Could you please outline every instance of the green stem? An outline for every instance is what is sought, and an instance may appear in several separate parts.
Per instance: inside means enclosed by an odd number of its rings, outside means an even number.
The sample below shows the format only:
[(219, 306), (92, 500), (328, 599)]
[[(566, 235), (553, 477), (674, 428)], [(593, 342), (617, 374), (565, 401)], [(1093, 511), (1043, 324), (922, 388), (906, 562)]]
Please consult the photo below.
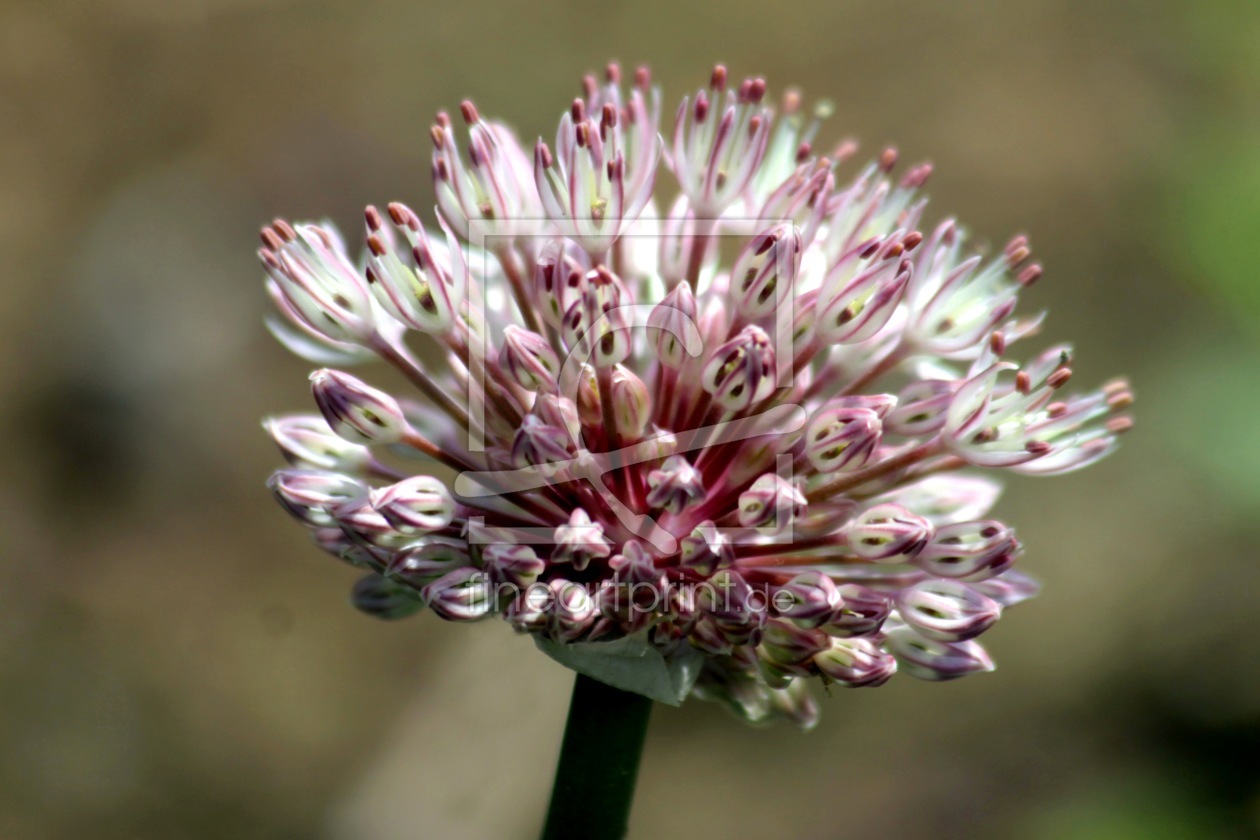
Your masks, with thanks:
[(541, 840), (622, 840), (626, 835), (640, 760), (653, 701), (641, 695), (617, 689), (579, 673), (575, 682), (548, 813)]

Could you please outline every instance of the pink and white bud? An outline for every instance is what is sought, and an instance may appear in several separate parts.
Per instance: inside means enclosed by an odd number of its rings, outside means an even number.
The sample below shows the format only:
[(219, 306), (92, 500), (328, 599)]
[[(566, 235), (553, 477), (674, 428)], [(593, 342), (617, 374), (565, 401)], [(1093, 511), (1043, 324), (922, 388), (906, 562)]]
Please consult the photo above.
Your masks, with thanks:
[(537, 467), (547, 475), (551, 475), (556, 469), (556, 465), (570, 460), (573, 455), (573, 444), (569, 430), (548, 425), (536, 415), (530, 414), (524, 417), (513, 439), (511, 450), (512, 463), (519, 468), (532, 466)]
[(619, 278), (601, 266), (588, 273), (584, 288), (565, 313), (561, 327), (561, 336), (572, 354), (598, 367), (613, 366), (626, 360), (632, 351), (632, 336), (629, 306), (632, 301)]
[(514, 325), (508, 325), (504, 330), (504, 343), (499, 358), (501, 366), (520, 386), (530, 391), (544, 391), (553, 393), (557, 390), (560, 362), (554, 350), (546, 339), (536, 333)]
[(729, 293), (738, 312), (748, 319), (757, 320), (770, 315), (790, 297), (799, 272), (803, 246), (800, 231), (791, 223), (777, 225), (755, 236), (746, 244), (736, 260), (732, 269)]
[(547, 565), (545, 560), (538, 557), (533, 548), (528, 545), (517, 545), (501, 543), (493, 543), (484, 547), (482, 554), (482, 566), (495, 584), (507, 584), (522, 589), (532, 585), (545, 570)]
[(945, 579), (929, 579), (901, 590), (896, 597), (897, 612), (903, 621), (923, 636), (942, 642), (957, 642), (975, 638), (991, 627), (1001, 616), (1001, 605), (964, 583)]
[(763, 529), (778, 532), (788, 527), (805, 513), (807, 502), (805, 496), (794, 484), (773, 473), (767, 473), (756, 479), (746, 491), (739, 496), (738, 509), (738, 521), (742, 527)]
[(757, 326), (748, 326), (732, 339), (716, 349), (703, 370), (701, 384), (719, 406), (730, 412), (743, 411), (769, 397), (775, 388), (775, 356), (772, 343), (768, 335)]
[(945, 426), (948, 410), (958, 383), (946, 380), (927, 379), (913, 382), (902, 389), (897, 398), (897, 405), (890, 410), (884, 421), (884, 427), (889, 433), (911, 437), (916, 437), (933, 434)]
[(471, 566), (454, 570), (426, 585), (421, 591), (421, 596), (434, 612), (442, 618), (453, 621), (472, 621), (484, 618), (494, 609), (493, 592), (488, 574)]
[(776, 614), (804, 628), (816, 628), (831, 621), (836, 611), (841, 607), (842, 599), (834, 583), (828, 576), (816, 571), (809, 571), (797, 575), (785, 584), (776, 589), (771, 599), (771, 604)]
[(813, 657), (813, 664), (826, 679), (845, 687), (874, 687), (884, 684), (898, 670), (896, 657), (882, 651), (875, 643), (867, 639), (855, 638), (841, 639), (831, 639), (830, 647)]
[(575, 640), (583, 635), (590, 629), (598, 614), (595, 603), (586, 586), (563, 579), (555, 579), (549, 583), (554, 599), (550, 614), (550, 626), (552, 635), (559, 641), (566, 642)]
[(1016, 570), (1009, 570), (999, 576), (973, 584), (975, 589), (1003, 606), (1008, 608), (1036, 596), (1041, 588), (1040, 583), (1031, 577)]
[(888, 595), (854, 583), (846, 583), (836, 586), (840, 604), (833, 614), (820, 628), (829, 635), (841, 638), (870, 635), (878, 632), (892, 611), (892, 600)]
[(675, 515), (688, 507), (701, 501), (705, 495), (702, 476), (683, 455), (674, 455), (666, 459), (659, 468), (649, 472), (646, 479), (649, 489), (646, 499), (649, 506), (663, 509)]
[(511, 131), (502, 125), (482, 120), (472, 102), (465, 101), (460, 108), (468, 129), (468, 148), (470, 164), (466, 166), (458, 150), (450, 119), (442, 113), (430, 131), (434, 145), (432, 170), (439, 211), (453, 229), (467, 236), (470, 220), (508, 220), (538, 217), (540, 212), (533, 187), (528, 157)]
[(583, 571), (593, 559), (610, 557), (612, 542), (606, 537), (602, 525), (593, 521), (584, 508), (576, 508), (571, 512), (569, 522), (556, 528), (554, 534), (555, 547), (551, 557), (552, 563), (570, 563), (576, 571)]
[(407, 541), (407, 537), (389, 522), (372, 506), (369, 495), (364, 494), (330, 509), (331, 516), (342, 530), (355, 541), (368, 546), (377, 546), (385, 548), (395, 547)]
[(384, 572), (387, 577), (415, 588), (420, 589), (452, 572), (469, 567), (472, 563), (466, 546), (455, 542), (437, 539), (427, 539), (393, 554)]
[(397, 401), (387, 393), (367, 385), (349, 374), (321, 368), (310, 375), (312, 391), (317, 405), (331, 429), (342, 438), (357, 444), (391, 444), (401, 440), (410, 427)]
[(293, 466), (300, 469), (332, 470), (354, 473), (362, 471), (371, 462), (371, 453), (367, 447), (352, 443), (335, 434), (321, 415), (290, 415), (266, 419), (262, 425), (279, 447), (286, 460)]
[(884, 642), (885, 650), (895, 656), (901, 670), (919, 679), (930, 681), (946, 681), (976, 673), (994, 671), (995, 665), (987, 653), (975, 640), (952, 643), (928, 639), (909, 627), (902, 627), (888, 633)]
[(258, 254), (270, 280), (270, 289), (282, 313), (299, 328), (317, 337), (335, 343), (363, 344), (378, 327), (370, 293), (364, 280), (347, 255), (340, 237), (334, 229), (307, 224), (292, 226), (279, 219), (272, 225), (262, 229), (263, 246)]
[(705, 521), (694, 528), (692, 532), (680, 540), (680, 565), (706, 578), (719, 570), (730, 566), (734, 560), (734, 548), (728, 536), (711, 521)]
[(826, 404), (813, 414), (806, 429), (804, 440), (804, 454), (818, 472), (824, 474), (860, 469), (867, 464), (882, 440), (883, 429), (882, 420), (895, 401), (891, 396), (879, 397), (842, 398)]
[(654, 307), (648, 319), (648, 327), (655, 332), (654, 344), (657, 359), (668, 368), (677, 370), (688, 357), (698, 356), (704, 346), (696, 323), (697, 305), (689, 284), (681, 280), (661, 302)]
[(874, 264), (846, 283), (843, 279), (851, 269), (847, 264), (833, 270), (824, 281), (818, 300), (818, 315), (814, 330), (819, 340), (831, 344), (854, 344), (872, 338), (888, 323), (900, 303), (912, 273), (911, 260), (886, 256), (886, 249), (882, 249), (873, 256)]
[(397, 237), (374, 207), (366, 209), (368, 264), (365, 273), (369, 289), (382, 308), (400, 322), (414, 329), (437, 335), (449, 333), (456, 324), (468, 279), (468, 270), (458, 243), (448, 227), (445, 254), (436, 255), (417, 216), (406, 205), (392, 204), (388, 209), (391, 219), (406, 242), (405, 249), (398, 247)]
[(360, 482), (343, 474), (329, 471), (285, 469), (277, 471), (268, 479), (267, 485), (280, 505), (298, 520), (315, 527), (327, 527), (337, 525), (330, 511), (346, 502), (364, 495), (367, 488)]
[[(819, 630), (801, 627), (795, 622), (773, 619), (765, 621), (758, 650), (759, 656), (778, 666), (800, 666), (831, 646), (833, 640)], [(800, 675), (806, 675), (808, 671), (803, 671)]]
[(866, 510), (843, 530), (851, 552), (864, 559), (877, 562), (898, 563), (904, 562), (922, 550), (932, 535), (934, 529), (928, 520), (899, 505), (893, 504), (878, 504)]
[(1017, 560), (1022, 550), (1012, 528), (994, 520), (979, 520), (940, 525), (925, 548), (913, 559), (916, 565), (935, 576), (968, 581), (981, 581), (1003, 573)]
[(513, 629), (520, 633), (539, 633), (547, 629), (550, 623), (550, 613), (554, 605), (554, 594), (548, 585), (537, 583), (530, 586), (516, 596), (504, 609), (504, 618)]
[(413, 534), (439, 530), (451, 524), (455, 514), (455, 502), (444, 484), (433, 476), (414, 476), (387, 487), (373, 490), (370, 494), (372, 507), (402, 533)]
[(619, 364), (614, 369), (611, 375), (610, 397), (612, 405), (612, 415), (616, 432), (622, 441), (634, 441), (640, 438), (651, 418), (652, 408), (652, 401), (646, 384), (628, 368)]

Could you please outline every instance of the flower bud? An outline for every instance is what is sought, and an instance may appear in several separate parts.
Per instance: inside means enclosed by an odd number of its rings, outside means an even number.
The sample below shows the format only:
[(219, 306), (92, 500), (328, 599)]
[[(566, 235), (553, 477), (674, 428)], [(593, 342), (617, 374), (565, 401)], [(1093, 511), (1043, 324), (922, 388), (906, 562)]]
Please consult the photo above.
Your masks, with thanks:
[(322, 527), (314, 529), (312, 536), (317, 546), (324, 551), (354, 567), (369, 570), (381, 575), (385, 570), (386, 553), (364, 545), (352, 538), (340, 527)]
[(803, 628), (792, 622), (774, 619), (765, 622), (758, 651), (760, 655), (775, 664), (783, 666), (801, 665), (829, 647), (832, 642), (831, 638), (819, 630)]
[(867, 509), (845, 528), (845, 535), (851, 550), (861, 558), (878, 562), (899, 563), (918, 553), (930, 538), (933, 530), (930, 521), (899, 505), (891, 504), (880, 504)]
[(453, 621), (471, 621), (486, 617), (494, 607), (490, 582), (487, 574), (473, 567), (467, 566), (450, 572), (425, 586), (420, 592), (424, 600), (436, 614), (445, 619)]
[(646, 498), (648, 505), (654, 508), (661, 508), (671, 513), (676, 514), (703, 499), (705, 494), (701, 475), (683, 455), (673, 455), (666, 459), (660, 467), (647, 473), (647, 482), (649, 489)]
[(364, 494), (366, 490), (364, 485), (350, 477), (330, 471), (285, 469), (277, 471), (269, 478), (267, 485), (279, 503), (293, 516), (306, 524), (318, 527), (326, 527), (336, 525), (330, 510), (343, 503)]
[(715, 350), (711, 359), (705, 366), (702, 375), (702, 386), (707, 393), (711, 394), (718, 405), (730, 412), (742, 411), (764, 400), (774, 391), (776, 366), (773, 346), (767, 334), (758, 327), (749, 325), (742, 330), (738, 335)]
[(413, 534), (441, 529), (451, 524), (455, 513), (455, 502), (442, 482), (431, 476), (416, 476), (399, 482), (389, 487), (373, 490), (370, 494), (372, 506), (393, 526), (404, 533)]
[(694, 647), (703, 652), (712, 656), (722, 656), (729, 655), (733, 649), (732, 643), (728, 640), (712, 617), (707, 615), (701, 615), (694, 622), (688, 636), (689, 643)]
[(891, 598), (884, 594), (858, 584), (850, 583), (836, 587), (841, 604), (820, 628), (829, 635), (841, 638), (870, 635), (878, 632), (891, 612), (892, 606)]
[(504, 343), (500, 356), (500, 363), (508, 374), (526, 390), (553, 392), (557, 391), (560, 362), (554, 350), (546, 339), (536, 333), (514, 325), (504, 327)]
[(918, 380), (905, 387), (898, 396), (896, 405), (884, 419), (884, 427), (888, 432), (909, 437), (917, 437), (933, 434), (945, 426), (947, 412), (956, 386), (954, 382), (943, 380)]
[(621, 553), (614, 556), (609, 560), (609, 567), (613, 570), (615, 579), (618, 583), (660, 586), (664, 583), (664, 573), (655, 564), (654, 558), (638, 540), (631, 540), (625, 544)]
[(585, 585), (562, 579), (555, 579), (549, 583), (554, 597), (553, 606), (550, 613), (550, 624), (552, 633), (558, 641), (567, 642), (575, 640), (583, 635), (593, 624), (597, 615), (595, 604)]
[(725, 638), (734, 645), (754, 644), (760, 634), (766, 607), (764, 595), (751, 587), (740, 573), (730, 569), (719, 571), (697, 589), (697, 603), (702, 613), (711, 617)]
[(655, 331), (654, 344), (658, 360), (665, 366), (672, 369), (678, 369), (688, 356), (698, 356), (704, 347), (696, 321), (698, 309), (690, 285), (685, 281), (680, 281), (664, 299), (654, 307), (648, 318), (648, 327)]
[(262, 425), (279, 447), (286, 460), (295, 467), (302, 469), (313, 469), (354, 472), (363, 470), (371, 459), (370, 450), (360, 445), (349, 442), (334, 433), (322, 416), (315, 415), (292, 415), (284, 417), (268, 418)]
[(414, 212), (399, 203), (389, 207), (391, 217), (408, 241), (405, 258), (399, 257), (394, 235), (375, 208), (369, 208), (367, 236), (368, 264), (365, 272), (369, 288), (382, 308), (400, 322), (414, 329), (437, 335), (447, 334), (455, 326), (462, 301), (467, 271), (460, 248), (449, 228), (446, 232), (448, 261), (436, 257), (425, 232)]
[(980, 581), (1002, 573), (1014, 563), (1021, 551), (1012, 529), (995, 520), (981, 520), (943, 525), (939, 527), (925, 548), (915, 559), (916, 565), (935, 576), (970, 581)]
[(576, 571), (583, 571), (592, 559), (610, 557), (612, 542), (605, 537), (602, 525), (594, 522), (583, 508), (576, 508), (571, 512), (569, 522), (556, 528), (554, 534), (555, 547), (551, 557), (552, 563), (571, 563)]
[(929, 681), (942, 681), (954, 679), (974, 673), (992, 671), (995, 667), (987, 652), (975, 641), (949, 643), (925, 638), (909, 627), (903, 627), (892, 631), (885, 637), (884, 648), (897, 659), (900, 669), (914, 677)]
[(514, 436), (511, 452), (512, 463), (519, 468), (532, 466), (539, 467), (542, 473), (549, 476), (554, 473), (557, 464), (570, 460), (572, 456), (572, 440), (568, 430), (548, 425), (533, 413), (522, 418), (522, 424)]
[(974, 588), (982, 594), (992, 599), (1006, 608), (1010, 607), (1036, 596), (1040, 590), (1040, 583), (1033, 578), (1016, 570), (1008, 570), (999, 576), (974, 584)]
[(804, 495), (794, 485), (774, 473), (767, 473), (758, 478), (739, 498), (738, 519), (741, 526), (777, 532), (782, 531), (803, 515), (807, 503)]
[(521, 589), (528, 587), (545, 571), (547, 564), (529, 545), (517, 544), (493, 543), (486, 546), (482, 554), (482, 566), (495, 584), (505, 583)]
[(351, 602), (354, 607), (364, 613), (379, 619), (390, 620), (405, 618), (414, 614), (424, 608), (425, 602), (416, 591), (388, 580), (376, 574), (370, 574), (361, 578), (356, 582), (352, 591)]
[(841, 286), (843, 274), (850, 270), (846, 264), (839, 272), (833, 270), (824, 282), (819, 298), (819, 312), (815, 327), (816, 333), (821, 341), (834, 344), (854, 344), (871, 338), (887, 324), (901, 301), (910, 278), (912, 267), (909, 260), (883, 259), (876, 254), (876, 264)]
[(791, 223), (778, 225), (752, 238), (738, 256), (732, 270), (730, 294), (738, 311), (747, 319), (756, 320), (771, 314), (790, 295), (799, 272), (802, 248), (801, 233)]
[(1001, 614), (1001, 606), (966, 584), (954, 580), (928, 579), (898, 592), (896, 600), (899, 616), (911, 627), (927, 638), (945, 642), (957, 642), (975, 638), (996, 623)]
[(330, 509), (330, 514), (343, 531), (353, 539), (363, 544), (388, 548), (406, 541), (407, 537), (391, 524), (372, 506), (369, 495), (364, 494)]
[(398, 552), (391, 557), (384, 573), (389, 578), (419, 589), (452, 572), (472, 565), (465, 546), (443, 540), (429, 539)]
[(937, 526), (976, 519), (988, 513), (997, 500), (1002, 488), (998, 482), (982, 476), (949, 474), (929, 476), (888, 494), (884, 499), (899, 504), (924, 516)]
[(587, 274), (584, 287), (566, 311), (561, 326), (561, 334), (566, 345), (575, 356), (598, 367), (606, 367), (624, 362), (632, 350), (632, 335), (627, 304), (632, 302), (620, 279), (601, 265)]
[(680, 541), (681, 556), (680, 563), (682, 567), (691, 570), (704, 577), (708, 577), (719, 569), (729, 567), (734, 561), (734, 549), (728, 537), (711, 521), (705, 521), (694, 528), (692, 532)]
[(845, 687), (874, 687), (884, 684), (898, 670), (896, 657), (882, 651), (876, 644), (866, 639), (857, 638), (841, 639), (831, 639), (831, 646), (813, 658), (813, 663), (826, 679)]
[(617, 433), (623, 441), (636, 440), (641, 436), (651, 416), (652, 403), (647, 387), (643, 381), (629, 369), (619, 364), (614, 369), (611, 376), (610, 397), (612, 404), (613, 419)]
[(790, 620), (798, 626), (805, 628), (815, 628), (828, 622), (841, 604), (841, 598), (834, 583), (828, 576), (816, 571), (809, 571), (797, 575), (786, 584), (777, 588), (770, 602), (779, 617)]
[(548, 585), (536, 583), (528, 587), (514, 598), (504, 609), (504, 618), (517, 632), (527, 633), (544, 631), (550, 622), (550, 612), (554, 604), (554, 595)]
[(323, 368), (311, 374), (312, 391), (317, 405), (331, 429), (347, 441), (359, 444), (391, 444), (401, 440), (409, 426), (396, 400), (384, 392), (369, 386), (349, 374)]
[(263, 230), (264, 248), (258, 253), (270, 278), (269, 289), (281, 310), (299, 329), (312, 335), (318, 340), (358, 344), (370, 336), (375, 327), (370, 295), (363, 279), (346, 254), (344, 245), (334, 229), (307, 224), (291, 226), (281, 220)]
[(804, 453), (816, 470), (822, 474), (859, 469), (866, 465), (882, 439), (882, 416), (892, 404), (892, 398), (888, 396), (882, 408), (855, 405), (856, 400), (844, 399), (833, 401), (814, 413), (806, 429), (804, 441)]

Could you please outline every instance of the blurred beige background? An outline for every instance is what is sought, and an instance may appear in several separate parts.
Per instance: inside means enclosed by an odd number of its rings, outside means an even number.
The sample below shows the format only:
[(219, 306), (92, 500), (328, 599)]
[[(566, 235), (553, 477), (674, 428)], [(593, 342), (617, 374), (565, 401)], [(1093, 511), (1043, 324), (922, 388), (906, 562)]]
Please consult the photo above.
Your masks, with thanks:
[(902, 678), (877, 691), (835, 692), (815, 733), (749, 729), (708, 704), (656, 712), (634, 820), (637, 837), (950, 838), (1061, 840), (1228, 838), (1260, 835), (1260, 566), (1256, 560), (1260, 499), (1260, 6), (1252, 2), (841, 2), (837, 3), (511, 2), (137, 0), (61, 3), (0, 3), (0, 237), (6, 264), (0, 308), (0, 414), (6, 451), (0, 498), (0, 838), (210, 838), (532, 838), (539, 824), (565, 712), (570, 677), (497, 622), (458, 628), (427, 617), (392, 625), (370, 621), (345, 605), (354, 573), (319, 554), (268, 498), (262, 482), (279, 460), (257, 424), (263, 414), (307, 408), (306, 365), (274, 345), (260, 325), (267, 307), (254, 257), (256, 226), (274, 216), (329, 216), (353, 230), (363, 205), (397, 199), (430, 207), (427, 128), (434, 112), (467, 96), (529, 137), (552, 132), (581, 75), (610, 59), (651, 63), (668, 101), (703, 83), (714, 60), (836, 102), (826, 137), (858, 136), (869, 153), (894, 140), (908, 158), (935, 162), (930, 214), (956, 213), (984, 238), (1028, 231), (1048, 273), (1028, 302), (1052, 310), (1047, 336), (1075, 340), (1082, 382), (1128, 373), (1138, 392), (1137, 427), (1115, 458), (1077, 476), (1012, 482), (998, 514), (1016, 523), (1046, 592), (988, 635), (998, 672), (942, 686)]

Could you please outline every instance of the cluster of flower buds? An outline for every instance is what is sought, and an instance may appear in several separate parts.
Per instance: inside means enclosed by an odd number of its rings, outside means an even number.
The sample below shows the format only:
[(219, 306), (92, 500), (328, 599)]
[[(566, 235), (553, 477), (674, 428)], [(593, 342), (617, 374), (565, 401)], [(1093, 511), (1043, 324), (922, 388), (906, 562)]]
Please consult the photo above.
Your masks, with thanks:
[[(893, 148), (846, 176), (854, 144), (814, 153), (824, 103), (807, 114), (798, 94), (788, 91), (776, 116), (761, 78), (731, 84), (723, 66), (678, 109), (669, 146), (661, 140), (660, 97), (644, 68), (626, 85), (614, 64), (562, 112), (553, 145), (538, 140), (531, 159), (510, 131), (462, 103), (467, 145), (461, 148), (450, 118), (440, 113), (433, 130), (437, 228), (398, 202), (366, 211), (362, 257), (356, 261), (331, 226), (277, 221), (264, 228), (259, 254), (279, 317), (270, 326), (288, 348), (321, 366), (310, 378), (318, 414), (280, 416), (264, 423), (289, 465), (268, 483), (279, 503), (309, 530), (316, 546), (363, 571), (352, 602), (367, 614), (392, 620), (427, 610), (454, 622), (498, 615), (551, 650), (629, 640), (669, 663), (699, 659), (689, 694), (721, 703), (752, 722), (787, 719), (808, 727), (819, 713), (808, 685), (879, 686), (899, 671), (927, 680), (946, 680), (994, 668), (977, 639), (1010, 607), (1036, 594), (1037, 583), (1015, 568), (1024, 551), (1010, 526), (987, 517), (1001, 486), (978, 470), (1054, 475), (1084, 467), (1107, 455), (1130, 425), (1131, 390), (1120, 380), (1083, 394), (1070, 394), (1072, 350), (1057, 345), (1017, 365), (1010, 347), (1038, 332), (1043, 317), (1015, 315), (1019, 294), (1043, 274), (1022, 235), (991, 259), (976, 255), (953, 218), (923, 227), (928, 164), (899, 168)], [(376, 357), (395, 368), (419, 393), (397, 396), (336, 369)], [(676, 195), (662, 196), (657, 178), (666, 167), (679, 185)]]

